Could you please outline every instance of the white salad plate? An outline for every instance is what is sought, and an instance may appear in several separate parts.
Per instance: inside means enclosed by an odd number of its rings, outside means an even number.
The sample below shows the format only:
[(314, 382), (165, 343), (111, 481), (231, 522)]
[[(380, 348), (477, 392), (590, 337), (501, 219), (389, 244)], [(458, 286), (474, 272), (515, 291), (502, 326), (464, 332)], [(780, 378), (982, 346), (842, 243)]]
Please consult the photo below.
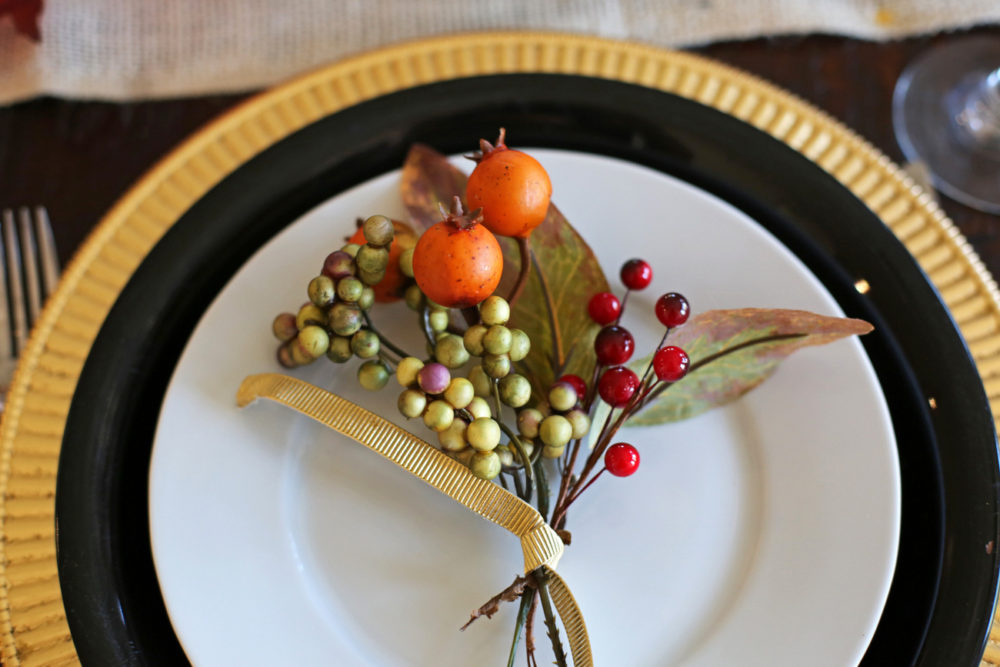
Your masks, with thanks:
[[(149, 470), (149, 520), (156, 573), (174, 632), (194, 665), (504, 665), (511, 640), (516, 603), (460, 632), (471, 611), (508, 585), (523, 566), (517, 540), (357, 444), (276, 404), (260, 403), (240, 411), (235, 404), (236, 389), (247, 374), (279, 370), (269, 323), (278, 312), (297, 310), (326, 253), (341, 246), (358, 216), (381, 213), (405, 220), (397, 170), (339, 193), (301, 216), (259, 249), (221, 290), (188, 341), (163, 399)], [(849, 339), (795, 353), (765, 383), (731, 405), (677, 424), (622, 429), (620, 436), (641, 450), (641, 468), (632, 478), (602, 478), (570, 510), (568, 525), (574, 536), (558, 568), (584, 613), (597, 665), (721, 665), (735, 658), (743, 665), (838, 667), (860, 661), (878, 624), (894, 573), (900, 532), (900, 473), (893, 427), (879, 381), (859, 340)], [(618, 266), (639, 255), (655, 269), (652, 286), (630, 296), (624, 322), (636, 335), (637, 358), (650, 352), (662, 333), (652, 313), (655, 297), (670, 290), (686, 294), (695, 313), (717, 308), (774, 307), (843, 315), (835, 299), (796, 256), (744, 212), (690, 184), (634, 163), (586, 153), (532, 149), (552, 177), (555, 203), (593, 248), (616, 293)], [(340, 366), (323, 361), (291, 373), (344, 396), (435, 442), (423, 424), (398, 415), (395, 380), (377, 394), (362, 390), (355, 379), (356, 361)], [(398, 345), (424, 356), (415, 314), (401, 304), (377, 305), (372, 318)], [(535, 634), (540, 664), (551, 662), (540, 613)]]

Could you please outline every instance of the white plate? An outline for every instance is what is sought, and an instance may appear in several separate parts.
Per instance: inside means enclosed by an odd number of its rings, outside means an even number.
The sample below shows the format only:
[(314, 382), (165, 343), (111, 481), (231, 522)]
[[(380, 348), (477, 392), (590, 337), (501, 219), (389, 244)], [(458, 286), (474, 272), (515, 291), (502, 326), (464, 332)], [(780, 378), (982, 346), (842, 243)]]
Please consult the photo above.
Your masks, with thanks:
[[(510, 583), (523, 564), (517, 540), (358, 445), (276, 405), (264, 402), (240, 412), (234, 405), (236, 387), (250, 373), (277, 370), (269, 324), (276, 313), (298, 307), (326, 252), (340, 246), (356, 218), (378, 212), (404, 218), (396, 172), (343, 192), (302, 217), (257, 252), (217, 297), (190, 339), (164, 399), (150, 469), (150, 514), (153, 554), (168, 613), (185, 651), (195, 665), (337, 664), (342, 665), (504, 665), (517, 605), (459, 632), (469, 612)], [(899, 531), (900, 481), (889, 413), (870, 362), (856, 339), (794, 354), (767, 383), (731, 406), (679, 424), (622, 431), (642, 452), (642, 466), (636, 476), (602, 479), (572, 508), (568, 525), (575, 536), (559, 567), (585, 614), (597, 665), (843, 665), (859, 661), (874, 632), (893, 574)], [(724, 307), (789, 307), (840, 316), (840, 309), (818, 280), (788, 250), (742, 212), (685, 183), (631, 163), (584, 154), (536, 149), (553, 180), (555, 202), (592, 245), (617, 292), (617, 269), (625, 259), (642, 255), (655, 268), (653, 286), (630, 297), (625, 323), (636, 333), (639, 357), (660, 338), (651, 307), (657, 295), (674, 289), (687, 295), (695, 312)], [(338, 367), (323, 361), (296, 373), (399, 422), (394, 384), (374, 395), (357, 387), (354, 363)], [(374, 310), (374, 321), (407, 348), (423, 352), (413, 314), (400, 304)], [(550, 662), (541, 622), (535, 631), (540, 663)], [(433, 441), (421, 423), (407, 427)]]

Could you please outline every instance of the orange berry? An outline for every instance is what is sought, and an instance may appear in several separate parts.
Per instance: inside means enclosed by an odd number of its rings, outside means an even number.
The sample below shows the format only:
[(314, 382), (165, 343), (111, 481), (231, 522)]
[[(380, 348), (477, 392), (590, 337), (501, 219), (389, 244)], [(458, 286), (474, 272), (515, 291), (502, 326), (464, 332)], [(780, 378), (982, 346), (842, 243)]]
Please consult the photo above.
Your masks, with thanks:
[(451, 216), (432, 226), (421, 235), (414, 250), (413, 261), (414, 278), (420, 288), (429, 299), (443, 306), (461, 308), (476, 305), (491, 295), (499, 283), (503, 267), (503, 257), (499, 243), (493, 234), (484, 226), (461, 215), (461, 208), (459, 204)]
[(533, 229), (543, 222), (547, 214), (552, 188), (548, 174), (539, 162), (526, 153), (508, 148), (504, 143), (504, 131), (502, 127), (496, 147), (482, 140), (482, 155), (468, 180), (466, 190), (466, 200), (470, 209), (482, 208), (483, 224), (497, 235), (516, 237), (527, 237)]

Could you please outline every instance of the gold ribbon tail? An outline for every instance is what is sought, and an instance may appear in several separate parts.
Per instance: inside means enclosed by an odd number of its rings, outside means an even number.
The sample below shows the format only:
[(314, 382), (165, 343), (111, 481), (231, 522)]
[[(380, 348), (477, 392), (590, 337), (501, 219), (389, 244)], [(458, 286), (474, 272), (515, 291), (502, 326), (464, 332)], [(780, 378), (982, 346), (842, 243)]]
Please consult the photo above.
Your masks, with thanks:
[(550, 576), (549, 586), (556, 609), (564, 626), (575, 667), (592, 667), (593, 661), (585, 624), (577, 604), (565, 583), (554, 570), (564, 549), (563, 542), (535, 508), (495, 483), (477, 478), (465, 466), (399, 426), (337, 395), (296, 378), (279, 374), (267, 373), (246, 377), (237, 391), (237, 403), (241, 408), (260, 398), (272, 400), (293, 409), (358, 442), (404, 469), (472, 511), (510, 531), (521, 540), (526, 574), (545, 566)]

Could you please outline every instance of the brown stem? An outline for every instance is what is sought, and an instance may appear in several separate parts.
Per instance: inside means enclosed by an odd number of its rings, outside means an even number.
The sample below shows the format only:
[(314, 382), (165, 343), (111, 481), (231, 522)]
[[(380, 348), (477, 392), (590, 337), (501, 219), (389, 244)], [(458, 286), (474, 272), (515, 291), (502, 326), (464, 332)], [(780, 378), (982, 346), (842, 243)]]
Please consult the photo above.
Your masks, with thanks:
[[(596, 445), (588, 458), (576, 484), (573, 487), (570, 496), (578, 495), (577, 490), (586, 482), (588, 476), (596, 465), (603, 457), (604, 453), (613, 437), (624, 423), (629, 415), (630, 417), (629, 406), (626, 406), (618, 417), (610, 427), (603, 429)], [(572, 501), (570, 500), (563, 509), (564, 513)]]
[(597, 480), (606, 469), (607, 468), (603, 468), (595, 475), (578, 491), (567, 500), (567, 506), (571, 504)]
[(595, 365), (585, 404), (584, 409), (588, 416), (592, 416), (592, 407), (596, 404), (597, 388), (597, 384), (600, 376), (600, 372), (603, 366), (595, 361)]
[(553, 515), (550, 524), (553, 528), (560, 528), (559, 522), (562, 520), (565, 514), (565, 502), (572, 479), (572, 471), (574, 470), (579, 452), (582, 445), (582, 439), (576, 439), (572, 445), (569, 461), (563, 473), (556, 502), (554, 506)]
[(532, 588), (532, 600), (525, 626), (525, 645), (527, 657), (527, 663), (529, 666), (533, 665), (537, 667), (537, 661), (535, 657), (535, 646), (533, 628), (534, 630), (534, 619), (538, 604), (538, 596), (534, 595), (534, 591)]
[(519, 273), (516, 281), (512, 289), (507, 298), (508, 304), (513, 305), (520, 296), (526, 286), (527, 280), (530, 274), (531, 264), (531, 252), (528, 239), (527, 237), (519, 237), (517, 241), (519, 253), (520, 265)]
[(650, 374), (653, 369), (653, 362), (656, 353), (661, 348), (662, 348), (668, 337), (671, 329), (667, 328), (662, 337), (661, 340), (654, 350), (654, 355), (650, 359), (640, 381), (639, 390), (641, 391), (649, 378)]
[(622, 317), (624, 316), (627, 303), (631, 290), (627, 289), (626, 290), (620, 303), (620, 309), (619, 314), (614, 323), (617, 326), (620, 322)]
[(547, 585), (548, 581), (548, 576), (544, 566), (533, 572), (543, 611), (547, 632), (551, 642), (555, 659), (555, 664), (559, 667), (568, 667), (567, 659), (559, 635), (556, 619)]
[(463, 631), (479, 618), (483, 616), (490, 618), (499, 611), (500, 603), (507, 601), (514, 601), (523, 595), (526, 589), (531, 587), (533, 583), (528, 577), (518, 576), (508, 587), (488, 600), (470, 615), (470, 619), (459, 629)]

